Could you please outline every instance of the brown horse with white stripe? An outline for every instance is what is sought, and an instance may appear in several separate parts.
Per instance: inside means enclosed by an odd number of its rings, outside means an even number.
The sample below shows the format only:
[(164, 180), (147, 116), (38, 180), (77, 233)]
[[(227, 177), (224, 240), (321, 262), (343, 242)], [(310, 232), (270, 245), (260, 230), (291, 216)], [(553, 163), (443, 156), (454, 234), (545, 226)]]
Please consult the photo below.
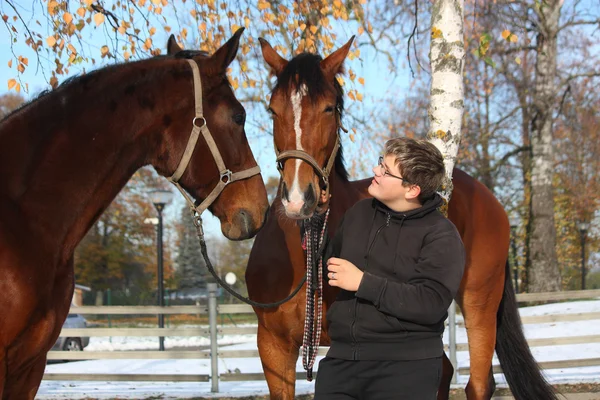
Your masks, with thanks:
[[(268, 207), (266, 191), (244, 132), (245, 111), (234, 95), (226, 76), (226, 69), (236, 56), (241, 29), (232, 38), (211, 57), (192, 51), (182, 52), (171, 39), (170, 50), (178, 53), (174, 56), (165, 56), (104, 68), (71, 80), (11, 114), (0, 123), (0, 397), (4, 400), (21, 400), (34, 399), (44, 372), (47, 352), (55, 343), (70, 307), (74, 284), (73, 255), (75, 247), (137, 169), (151, 163), (159, 174), (176, 181), (197, 200), (210, 199), (214, 188), (221, 192), (209, 209), (220, 219), (222, 232), (230, 239), (250, 238), (262, 227)], [(219, 179), (232, 179), (227, 185)], [(199, 211), (209, 205), (204, 202)]]
[[(355, 202), (367, 196), (366, 192), (370, 179), (351, 182), (344, 167), (342, 151), (335, 153), (343, 107), (343, 92), (335, 77), (340, 70), (353, 40), (324, 59), (315, 54), (301, 54), (289, 61), (279, 56), (266, 41), (261, 40), (263, 57), (279, 78), (271, 96), (270, 109), (273, 116), (273, 134), (282, 176), (278, 195), (273, 204), (266, 225), (257, 236), (249, 262), (246, 275), (249, 293), (252, 299), (261, 302), (273, 302), (287, 296), (301, 280), (306, 272), (305, 255), (301, 246), (300, 229), (296, 221), (308, 218), (326, 208), (330, 208), (330, 235), (334, 231), (342, 215)], [(459, 169), (453, 172), (454, 191), (449, 206), (449, 217), (459, 230), (468, 254), (468, 262), (457, 300), (463, 313), (468, 333), (470, 361), (470, 377), (466, 392), (469, 399), (490, 399), (495, 389), (492, 367), (492, 356), (496, 350), (514, 396), (519, 400), (556, 399), (554, 392), (544, 379), (530, 352), (524, 337), (508, 270), (509, 223), (502, 206), (487, 188)], [(273, 310), (255, 308), (259, 320), (258, 345), (272, 400), (293, 399), (295, 391), (296, 363), (303, 337), (306, 295), (301, 291), (293, 300)], [(444, 356), (444, 372), (437, 399), (447, 399), (453, 368), (448, 358)], [(337, 290), (325, 284), (324, 302), (326, 310), (336, 298)], [(323, 189), (328, 189), (332, 196), (327, 204), (321, 204), (319, 195)], [(324, 318), (321, 345), (328, 345), (327, 322)], [(330, 157), (335, 157), (333, 168), (323, 167), (330, 163)]]

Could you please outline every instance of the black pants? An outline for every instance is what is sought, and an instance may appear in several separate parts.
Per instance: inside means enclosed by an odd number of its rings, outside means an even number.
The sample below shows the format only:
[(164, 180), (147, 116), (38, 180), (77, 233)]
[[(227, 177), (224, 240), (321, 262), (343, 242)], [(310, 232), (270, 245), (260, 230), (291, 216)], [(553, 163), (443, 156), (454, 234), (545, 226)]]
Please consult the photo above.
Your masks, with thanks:
[(351, 361), (325, 357), (319, 364), (317, 376), (314, 400), (435, 400), (442, 373), (442, 358), (405, 361)]

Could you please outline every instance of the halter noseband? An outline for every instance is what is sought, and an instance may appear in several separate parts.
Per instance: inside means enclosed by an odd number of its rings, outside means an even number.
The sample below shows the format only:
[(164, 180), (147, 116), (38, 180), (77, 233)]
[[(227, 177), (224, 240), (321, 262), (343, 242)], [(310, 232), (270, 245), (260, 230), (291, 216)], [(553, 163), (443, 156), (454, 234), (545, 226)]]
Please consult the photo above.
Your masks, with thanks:
[(337, 121), (335, 142), (330, 156), (325, 167), (323, 169), (312, 155), (303, 150), (287, 150), (280, 153), (275, 145), (275, 152), (277, 156), (276, 160), (277, 164), (277, 168), (282, 178), (283, 178), (283, 161), (290, 159), (299, 159), (306, 162), (311, 166), (322, 181), (326, 192), (326, 198), (329, 198), (329, 176), (333, 167), (340, 145), (339, 130), (340, 129), (347, 133), (349, 131), (342, 125), (341, 118), (341, 111), (339, 103), (335, 108), (336, 112), (336, 123)]
[[(260, 167), (257, 165), (246, 170), (234, 173), (226, 167), (216, 144), (207, 126), (206, 120), (203, 115), (202, 96), (202, 86), (200, 74), (198, 67), (195, 61), (191, 60), (186, 60), (191, 66), (193, 73), (195, 104), (195, 116), (192, 122), (193, 128), (188, 143), (177, 168), (172, 176), (168, 180), (173, 183), (182, 194), (190, 207), (199, 216), (214, 202), (228, 184), (240, 180), (246, 179), (260, 173)], [(188, 166), (201, 132), (211, 152), (220, 174), (220, 180), (212, 191), (200, 205), (196, 206), (193, 200), (181, 186), (178, 182)]]

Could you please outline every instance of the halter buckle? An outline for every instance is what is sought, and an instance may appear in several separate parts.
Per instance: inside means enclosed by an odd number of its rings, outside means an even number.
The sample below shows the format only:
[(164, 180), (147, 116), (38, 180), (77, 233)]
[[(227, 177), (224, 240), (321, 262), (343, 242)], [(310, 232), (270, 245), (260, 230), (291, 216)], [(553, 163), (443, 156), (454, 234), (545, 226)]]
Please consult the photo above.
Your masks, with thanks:
[(220, 178), (221, 182), (227, 185), (232, 182), (232, 171), (228, 169), (222, 172), (221, 171)]

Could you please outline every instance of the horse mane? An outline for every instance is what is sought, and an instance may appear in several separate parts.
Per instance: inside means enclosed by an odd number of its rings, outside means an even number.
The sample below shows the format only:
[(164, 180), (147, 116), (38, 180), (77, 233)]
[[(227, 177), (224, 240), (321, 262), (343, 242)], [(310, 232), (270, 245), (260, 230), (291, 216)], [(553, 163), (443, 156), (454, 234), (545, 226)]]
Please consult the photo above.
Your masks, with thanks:
[[(285, 68), (278, 77), (274, 91), (280, 88), (286, 91), (293, 87), (299, 87), (304, 84), (308, 90), (309, 98), (314, 101), (325, 92), (325, 88), (332, 83), (326, 81), (325, 77), (320, 67), (322, 57), (316, 54), (308, 53), (301, 53), (289, 61)], [(340, 145), (335, 162), (335, 168), (338, 174), (346, 181), (350, 178), (344, 162), (342, 141), (340, 139)], [(343, 117), (344, 105), (344, 91), (337, 79), (334, 79), (333, 85), (336, 92), (336, 108), (338, 108), (340, 115), (340, 123)], [(338, 126), (338, 135), (340, 129)]]
[[(39, 94), (30, 100), (22, 104), (18, 107), (7, 114), (0, 120), (0, 124), (7, 120), (12, 116), (21, 111), (32, 106), (41, 100), (51, 95), (56, 94), (60, 91), (85, 82), (90, 79), (92, 79), (103, 73), (125, 65), (131, 65), (145, 62), (171, 58), (179, 58), (192, 59), (193, 57), (202, 56), (209, 57), (209, 54), (203, 51), (191, 50), (183, 50), (171, 56), (167, 55), (158, 55), (153, 57), (132, 62), (126, 62), (111, 64), (95, 70), (82, 74), (68, 77), (55, 88), (42, 90)], [(149, 73), (156, 71), (152, 70)]]

